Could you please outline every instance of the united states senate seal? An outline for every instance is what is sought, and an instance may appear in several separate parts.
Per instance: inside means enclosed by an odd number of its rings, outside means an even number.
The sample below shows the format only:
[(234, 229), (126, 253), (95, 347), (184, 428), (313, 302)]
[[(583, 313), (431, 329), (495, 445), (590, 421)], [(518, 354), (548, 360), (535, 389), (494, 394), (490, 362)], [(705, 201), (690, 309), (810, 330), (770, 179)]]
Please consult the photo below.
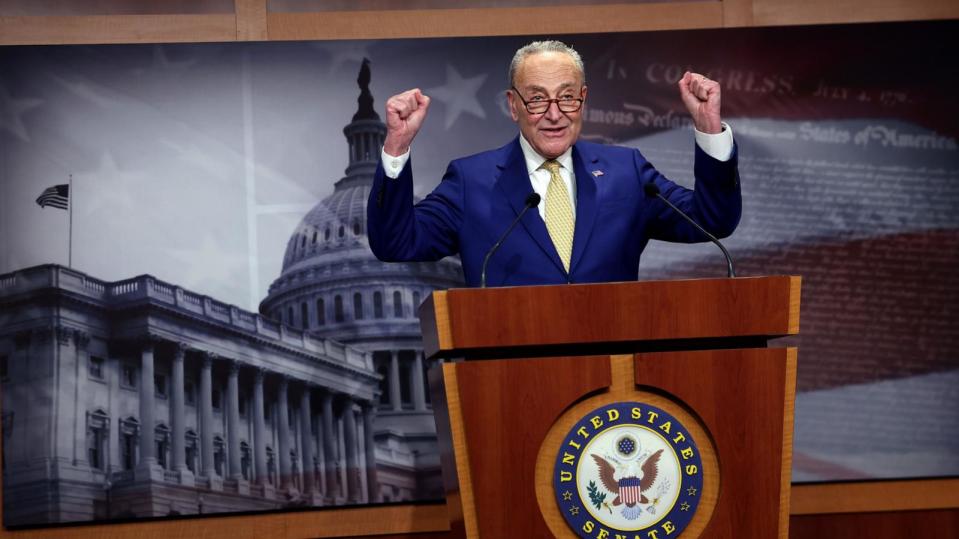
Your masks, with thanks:
[(553, 479), (555, 494), (560, 510), (569, 525), (580, 537), (594, 539), (659, 539), (677, 537), (690, 522), (697, 509), (703, 486), (703, 465), (698, 447), (687, 429), (674, 417), (660, 408), (639, 402), (617, 402), (595, 409), (574, 424), (561, 445), (556, 458)]

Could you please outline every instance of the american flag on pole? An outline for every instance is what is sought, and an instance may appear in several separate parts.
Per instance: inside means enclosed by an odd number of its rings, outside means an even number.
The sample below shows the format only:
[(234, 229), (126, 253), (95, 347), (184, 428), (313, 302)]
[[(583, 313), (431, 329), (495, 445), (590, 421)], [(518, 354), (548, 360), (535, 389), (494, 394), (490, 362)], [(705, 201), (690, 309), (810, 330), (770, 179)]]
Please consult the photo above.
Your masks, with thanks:
[(61, 184), (46, 188), (36, 200), (36, 203), (42, 208), (48, 206), (66, 210), (69, 203), (69, 184)]

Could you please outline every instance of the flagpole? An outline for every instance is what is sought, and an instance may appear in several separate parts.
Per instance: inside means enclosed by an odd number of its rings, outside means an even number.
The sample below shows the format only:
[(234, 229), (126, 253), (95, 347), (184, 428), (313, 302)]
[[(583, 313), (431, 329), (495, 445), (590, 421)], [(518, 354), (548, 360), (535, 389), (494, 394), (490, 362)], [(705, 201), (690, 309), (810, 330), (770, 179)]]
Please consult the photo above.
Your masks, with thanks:
[(68, 268), (72, 268), (72, 234), (73, 212), (73, 207), (76, 199), (72, 184), (72, 174), (69, 175), (68, 190), (68, 208), (69, 212), (68, 253)]

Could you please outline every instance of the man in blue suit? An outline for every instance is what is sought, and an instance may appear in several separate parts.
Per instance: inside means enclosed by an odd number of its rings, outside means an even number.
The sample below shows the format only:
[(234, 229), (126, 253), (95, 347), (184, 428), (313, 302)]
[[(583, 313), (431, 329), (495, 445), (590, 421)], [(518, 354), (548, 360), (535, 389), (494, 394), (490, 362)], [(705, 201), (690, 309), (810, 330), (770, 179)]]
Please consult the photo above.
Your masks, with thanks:
[(484, 257), (513, 219), (519, 215), (535, 191), (543, 200), (535, 210), (529, 210), (488, 263), (487, 284), (497, 286), (624, 281), (637, 279), (640, 255), (649, 239), (696, 243), (707, 239), (660, 200), (644, 196), (644, 185), (653, 182), (664, 196), (715, 235), (725, 237), (736, 228), (742, 209), (735, 147), (729, 127), (720, 121), (720, 84), (701, 75), (687, 72), (677, 86), (696, 127), (695, 190), (686, 189), (665, 178), (635, 149), (578, 141), (587, 91), (583, 63), (577, 51), (558, 41), (533, 42), (517, 51), (510, 66), (509, 108), (521, 134), (505, 146), (451, 162), (438, 188), (414, 206), (410, 145), (426, 116), (430, 100), (417, 88), (392, 97), (386, 103), (387, 135), (368, 204), (368, 235), (373, 253), (384, 261), (436, 260), (459, 253), (468, 286), (479, 286)]

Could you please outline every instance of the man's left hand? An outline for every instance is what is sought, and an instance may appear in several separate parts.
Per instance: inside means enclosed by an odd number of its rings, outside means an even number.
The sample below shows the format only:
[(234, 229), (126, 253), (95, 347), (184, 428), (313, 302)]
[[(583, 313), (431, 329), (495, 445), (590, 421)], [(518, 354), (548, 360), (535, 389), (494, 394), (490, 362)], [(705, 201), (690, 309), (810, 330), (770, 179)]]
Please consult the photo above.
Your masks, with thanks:
[(709, 134), (719, 134), (722, 130), (720, 108), (721, 100), (720, 96), (721, 92), (719, 83), (697, 73), (686, 72), (682, 78), (678, 81), (678, 85), (681, 97), (692, 119), (697, 130)]

